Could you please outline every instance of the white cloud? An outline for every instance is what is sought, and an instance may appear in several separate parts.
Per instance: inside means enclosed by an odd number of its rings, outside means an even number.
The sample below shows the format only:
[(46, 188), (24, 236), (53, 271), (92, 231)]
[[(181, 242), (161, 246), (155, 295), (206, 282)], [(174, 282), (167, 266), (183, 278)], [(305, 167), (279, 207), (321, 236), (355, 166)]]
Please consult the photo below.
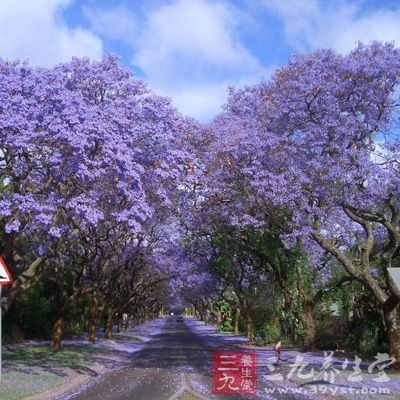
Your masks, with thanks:
[[(169, 73), (201, 74), (209, 68), (222, 68), (236, 74), (242, 71), (257, 70), (259, 66), (258, 61), (235, 39), (234, 34), (237, 18), (233, 10), (222, 4), (209, 2), (201, 0), (180, 0), (172, 4), (159, 8), (148, 16), (143, 33), (138, 41), (138, 51), (134, 58), (134, 63), (143, 69), (153, 78), (157, 80), (163, 77), (166, 68)], [(190, 72), (187, 68), (190, 63)]]
[(400, 31), (399, 27), (400, 15), (400, 8), (396, 10), (377, 10), (366, 12), (363, 8), (363, 3), (340, 0), (333, 2), (327, 2), (319, 0), (264, 0), (263, 4), (270, 10), (278, 14), (283, 21), (286, 36), (290, 43), (299, 51), (330, 47), (342, 52), (347, 52), (356, 46), (359, 41), (366, 43), (376, 40), (384, 42), (394, 42), (400, 45)]
[(137, 51), (132, 62), (143, 70), (151, 86), (160, 93), (170, 96), (175, 104), (182, 112), (204, 120), (210, 119), (215, 114), (226, 99), (226, 90), (228, 85), (237, 84), (242, 80), (256, 82), (262, 78), (265, 72), (259, 62), (240, 42), (235, 35), (237, 26), (240, 22), (240, 15), (232, 8), (225, 4), (198, 0), (179, 0), (169, 5), (161, 7), (148, 15), (143, 31), (137, 42)]
[[(395, 42), (398, 46), (400, 43), (400, 29), (399, 25), (400, 17), (400, 10), (396, 11), (383, 11), (368, 15), (358, 18), (354, 15), (346, 15), (343, 17), (341, 25), (336, 33), (341, 29), (340, 35), (338, 35), (336, 40), (337, 42), (336, 48), (341, 51), (349, 50), (354, 47), (355, 43), (359, 41), (368, 42), (375, 40), (386, 42)], [(335, 37), (331, 34), (330, 39), (331, 43), (335, 42)]]
[(217, 114), (226, 99), (228, 85), (225, 82), (220, 84), (216, 83), (212, 84), (204, 84), (193, 86), (184, 87), (176, 91), (170, 90), (165, 94), (172, 98), (175, 106), (185, 115), (194, 116), (200, 120), (204, 121)]
[(290, 43), (299, 51), (330, 47), (342, 52), (346, 52), (354, 48), (359, 41), (366, 43), (376, 40), (385, 42), (392, 41), (400, 46), (400, 30), (399, 26), (400, 16), (400, 8), (396, 9), (375, 10), (368, 12), (364, 11), (362, 2), (350, 2), (342, 0), (331, 2), (312, 0), (264, 0), (263, 2), (266, 7), (280, 16), (284, 24), (285, 34)]
[(59, 11), (69, 4), (72, 0), (1, 0), (0, 5), (0, 56), (9, 59), (29, 60), (32, 65), (51, 66), (60, 62), (70, 60), (73, 55), (79, 57), (86, 56), (97, 59), (102, 56), (102, 40), (89, 31), (81, 28), (69, 28), (60, 18)]
[(262, 0), (263, 4), (271, 11), (275, 12), (283, 21), (284, 25), (285, 34), (291, 43), (298, 47), (303, 45), (304, 37), (312, 39), (312, 33), (315, 28), (315, 23), (318, 22), (321, 13), (317, 0)]
[(205, 0), (177, 0), (166, 4), (162, 2), (155, 7), (148, 8), (141, 17), (119, 7), (87, 13), (92, 20), (92, 24), (106, 35), (110, 21), (121, 19), (122, 23), (117, 36), (133, 47), (132, 64), (143, 72), (144, 78), (156, 92), (171, 97), (174, 103), (182, 112), (204, 120), (210, 119), (225, 102), (227, 85), (237, 85), (242, 82), (256, 82), (265, 77), (267, 71), (238, 38), (238, 29), (247, 17), (227, 2), (220, 2)]
[(106, 36), (111, 39), (124, 41), (134, 43), (136, 35), (138, 34), (138, 29), (140, 26), (140, 21), (138, 20), (136, 15), (123, 5), (119, 5), (109, 9), (104, 9), (85, 7), (84, 12), (91, 22), (93, 31)]

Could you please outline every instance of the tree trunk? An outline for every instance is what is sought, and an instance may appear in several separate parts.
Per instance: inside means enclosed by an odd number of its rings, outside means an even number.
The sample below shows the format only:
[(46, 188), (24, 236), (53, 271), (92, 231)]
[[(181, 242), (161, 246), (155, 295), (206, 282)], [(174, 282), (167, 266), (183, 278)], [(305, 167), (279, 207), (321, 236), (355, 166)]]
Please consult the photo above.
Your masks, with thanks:
[(221, 311), (216, 311), (217, 322), (217, 326), (218, 328), (221, 324), (222, 320), (222, 315)]
[(117, 332), (117, 333), (121, 333), (122, 332), (123, 324), (123, 315), (119, 313), (117, 319), (118, 317)]
[(114, 318), (114, 311), (112, 307), (108, 307), (107, 312), (107, 317), (105, 329), (104, 334), (104, 338), (107, 339), (111, 339), (112, 337), (112, 333)]
[(100, 311), (98, 297), (96, 292), (93, 293), (92, 313), (91, 320), (89, 328), (88, 336), (87, 338), (88, 342), (94, 343), (96, 338), (96, 333), (100, 316)]
[(292, 317), (291, 322), (291, 326), (293, 341), (295, 343), (297, 343), (297, 329), (296, 331), (297, 322), (295, 317)]
[(64, 332), (64, 316), (62, 313), (57, 319), (54, 325), (53, 335), (52, 340), (52, 348), (55, 350), (59, 350), (61, 347), (62, 340)]
[(234, 333), (235, 335), (239, 335), (239, 322), (241, 313), (241, 309), (240, 306), (238, 306), (235, 308), (234, 319), (233, 323)]
[(252, 341), (255, 339), (254, 334), (254, 328), (253, 321), (249, 314), (247, 314), (246, 317), (246, 335), (248, 339)]
[(394, 364), (391, 365), (393, 368), (400, 369), (400, 320), (398, 311), (398, 307), (393, 310), (388, 312), (384, 316), (385, 318), (386, 332), (388, 344), (388, 348), (389, 356), (395, 360)]
[(58, 311), (57, 318), (54, 324), (53, 330), (52, 343), (52, 348), (56, 350), (60, 349), (62, 340), (64, 335), (64, 328), (65, 318), (66, 314), (69, 309), (70, 299), (64, 289), (61, 285), (59, 294), (60, 298), (60, 305)]
[(246, 335), (249, 340), (252, 341), (255, 339), (254, 332), (254, 328), (252, 319), (248, 316), (246, 318)]
[(124, 327), (124, 331), (128, 331), (129, 330), (130, 322), (130, 316), (128, 315), (125, 321)]
[(316, 349), (315, 338), (315, 328), (314, 319), (311, 310), (305, 309), (302, 313), (302, 315), (301, 315), (303, 327), (305, 334), (303, 341), (304, 350), (309, 351), (315, 351)]

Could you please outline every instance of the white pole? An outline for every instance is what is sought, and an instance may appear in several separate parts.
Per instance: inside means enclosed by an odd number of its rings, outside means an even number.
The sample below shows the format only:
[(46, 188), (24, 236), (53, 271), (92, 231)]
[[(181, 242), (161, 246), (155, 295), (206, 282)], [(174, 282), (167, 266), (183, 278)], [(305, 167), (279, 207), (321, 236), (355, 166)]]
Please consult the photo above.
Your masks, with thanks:
[(2, 291), (2, 285), (0, 285), (0, 380), (1, 382), (2, 374), (2, 297), (1, 299)]

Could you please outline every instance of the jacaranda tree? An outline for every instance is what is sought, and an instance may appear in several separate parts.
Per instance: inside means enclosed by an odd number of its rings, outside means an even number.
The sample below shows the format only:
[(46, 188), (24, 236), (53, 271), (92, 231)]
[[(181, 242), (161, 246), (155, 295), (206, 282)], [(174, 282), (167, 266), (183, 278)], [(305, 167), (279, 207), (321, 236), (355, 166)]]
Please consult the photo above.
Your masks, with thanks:
[[(187, 162), (180, 135), (187, 123), (171, 105), (169, 100), (153, 94), (126, 69), (119, 66), (117, 58), (109, 56), (98, 62), (80, 59), (48, 69), (33, 68), (29, 65), (0, 61), (0, 94), (1, 102), (0, 135), (1, 178), (2, 184), (0, 207), (2, 246), (1, 254), (12, 268), (17, 279), (8, 292), (3, 307), (6, 312), (16, 296), (33, 285), (45, 274), (58, 282), (62, 293), (71, 282), (64, 279), (79, 275), (74, 284), (90, 285), (89, 266), (97, 262), (99, 267), (112, 259), (113, 269), (118, 268), (118, 261), (125, 265), (127, 253), (134, 251), (143, 235), (157, 223), (161, 213), (172, 209), (173, 196), (179, 184), (181, 174)], [(99, 264), (98, 253), (102, 241), (108, 251)], [(124, 230), (131, 240), (125, 243), (117, 236)], [(68, 296), (62, 295), (63, 303), (67, 307), (69, 291)]]
[(252, 189), (256, 191), (257, 203), (262, 199), (267, 204), (288, 208), (291, 213), (292, 238), (310, 237), (320, 246), (338, 260), (347, 273), (373, 294), (381, 306), (384, 314), (390, 355), (400, 362), (400, 322), (398, 312), (400, 293), (387, 271), (399, 254), (400, 240), (399, 168), (398, 159), (400, 138), (396, 127), (398, 106), (398, 86), (400, 82), (400, 52), (392, 46), (375, 43), (368, 46), (360, 45), (347, 55), (341, 55), (329, 50), (323, 50), (307, 55), (295, 55), (287, 65), (279, 69), (270, 81), (231, 93), (224, 118), (239, 118), (249, 135), (246, 143), (253, 142), (251, 158), (244, 172)]

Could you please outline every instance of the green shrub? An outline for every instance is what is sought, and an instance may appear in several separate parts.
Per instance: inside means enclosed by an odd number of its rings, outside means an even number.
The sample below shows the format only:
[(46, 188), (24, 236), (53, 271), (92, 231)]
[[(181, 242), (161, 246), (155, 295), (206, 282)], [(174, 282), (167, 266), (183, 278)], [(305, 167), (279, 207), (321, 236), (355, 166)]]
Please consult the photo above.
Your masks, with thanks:
[(366, 322), (362, 324), (354, 324), (351, 332), (348, 336), (345, 342), (345, 347), (349, 349), (357, 352), (360, 356), (363, 355), (369, 357), (375, 356), (378, 352), (382, 353), (386, 353), (388, 351), (386, 342), (383, 337), (384, 333), (382, 327), (377, 324), (369, 323)]
[(233, 327), (230, 320), (225, 320), (219, 324), (218, 329), (220, 331), (227, 332), (231, 332), (233, 331)]
[(332, 350), (341, 349), (345, 348), (344, 342), (348, 336), (348, 330), (346, 325), (346, 321), (344, 321), (340, 318), (333, 316), (328, 315), (321, 318), (321, 319), (316, 321), (315, 331), (316, 333), (316, 345), (318, 349), (323, 350)]
[(5, 319), (4, 327), (5, 329), (5, 338), (6, 342), (17, 342), (26, 339), (48, 339), (51, 335), (53, 324), (57, 310), (57, 302), (54, 297), (54, 289), (52, 283), (47, 281), (40, 281), (33, 288), (29, 289), (25, 292), (15, 301)]
[(260, 333), (261, 338), (267, 343), (272, 343), (276, 338), (280, 338), (281, 334), (279, 326), (268, 323), (265, 323), (262, 328), (261, 332)]

